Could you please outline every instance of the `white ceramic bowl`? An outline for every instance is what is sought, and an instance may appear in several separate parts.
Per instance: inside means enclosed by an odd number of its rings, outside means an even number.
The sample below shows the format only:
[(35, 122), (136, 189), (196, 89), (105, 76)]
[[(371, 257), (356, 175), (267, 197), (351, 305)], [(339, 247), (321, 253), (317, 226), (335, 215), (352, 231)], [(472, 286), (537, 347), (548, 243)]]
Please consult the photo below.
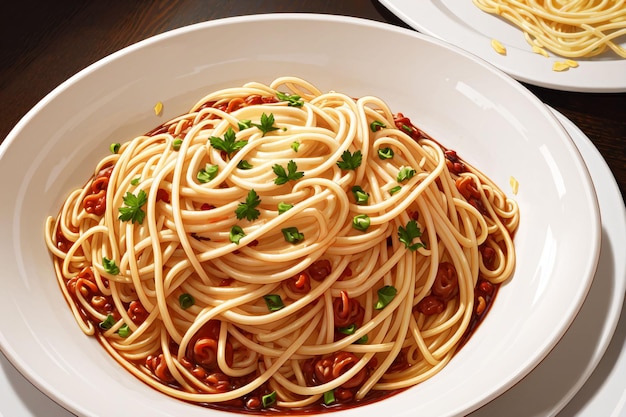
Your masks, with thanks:
[[(600, 219), (591, 180), (573, 143), (550, 111), (517, 82), (482, 61), (448, 45), (407, 30), (374, 22), (334, 16), (281, 14), (242, 17), (204, 23), (165, 33), (124, 49), (83, 70), (53, 91), (19, 122), (0, 147), (0, 176), (3, 180), (0, 223), (0, 347), (9, 360), (38, 388), (76, 415), (205, 416), (220, 413), (174, 400), (149, 388), (122, 369), (94, 340), (81, 334), (57, 286), (51, 262), (43, 240), (44, 218), (57, 212), (68, 190), (83, 183), (110, 143), (129, 139), (184, 111), (207, 92), (253, 80), (267, 82), (281, 75), (297, 75), (325, 90), (337, 90), (356, 96), (371, 94), (384, 98), (394, 110), (408, 115), (416, 125), (469, 160), (507, 190), (511, 175), (521, 183), (517, 198), (523, 216), (515, 238), (518, 260), (515, 277), (502, 288), (489, 315), (471, 339), (439, 375), (390, 399), (336, 414), (340, 416), (416, 415), (447, 416), (466, 414), (499, 395), (533, 369), (559, 340), (575, 316), (590, 286), (599, 253)], [(152, 110), (158, 100), (164, 103), (164, 115), (159, 119)]]

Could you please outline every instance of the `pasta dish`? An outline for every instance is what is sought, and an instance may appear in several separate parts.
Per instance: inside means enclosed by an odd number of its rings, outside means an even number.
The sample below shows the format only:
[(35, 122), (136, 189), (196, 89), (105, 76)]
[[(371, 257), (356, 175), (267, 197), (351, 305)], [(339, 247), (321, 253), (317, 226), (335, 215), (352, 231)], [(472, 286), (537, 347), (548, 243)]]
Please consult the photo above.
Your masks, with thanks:
[(232, 411), (271, 412), (328, 410), (367, 403), (427, 380), (444, 368), (486, 315), (501, 283), (510, 278), (516, 263), (512, 236), (519, 223), (518, 205), (476, 168), (417, 128), (401, 113), (394, 114), (382, 99), (371, 96), (356, 98), (334, 91), (324, 93), (305, 80), (283, 76), (266, 85), (256, 82), (212, 92), (198, 101), (189, 111), (132, 140), (113, 144), (86, 182), (68, 195), (57, 217), (48, 217), (44, 231), (60, 287), (82, 331), (95, 337), (118, 363), (149, 386), (181, 400)]
[(474, 4), (485, 12), (500, 16), (521, 29), (527, 41), (535, 52), (547, 55), (543, 48), (561, 56), (571, 58), (596, 56), (607, 51), (612, 51), (620, 57), (626, 58), (626, 49), (619, 43), (626, 35), (626, 2), (622, 0), (564, 0), (548, 1), (524, 0), (473, 0)]

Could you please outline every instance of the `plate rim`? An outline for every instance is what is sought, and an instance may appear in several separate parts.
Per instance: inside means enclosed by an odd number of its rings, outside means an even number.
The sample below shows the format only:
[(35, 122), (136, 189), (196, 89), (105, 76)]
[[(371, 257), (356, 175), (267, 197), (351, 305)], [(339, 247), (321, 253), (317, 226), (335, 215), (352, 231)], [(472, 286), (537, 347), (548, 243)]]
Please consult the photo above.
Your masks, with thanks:
[[(38, 102), (14, 127), (0, 146), (0, 159), (2, 158), (19, 132), (38, 111), (50, 101), (63, 92), (67, 86), (72, 84), (82, 77), (98, 69), (119, 56), (130, 53), (135, 49), (143, 48), (146, 44), (159, 42), (163, 38), (178, 35), (188, 31), (223, 25), (244, 23), (248, 21), (258, 22), (264, 20), (297, 18), (303, 20), (348, 22), (369, 27), (376, 26), (380, 29), (408, 34), (426, 40), (427, 36), (410, 30), (389, 24), (356, 17), (305, 13), (267, 13), (267, 14), (236, 16), (201, 22), (166, 31), (137, 42), (110, 54), (78, 72), (70, 77), (54, 89)], [(21, 372), (21, 361), (15, 362), (13, 356), (17, 353), (5, 350), (8, 345), (0, 331), (0, 347), (13, 365)], [(32, 369), (27, 379), (50, 397), (48, 392), (52, 393), (52, 398), (64, 397), (60, 391), (52, 389), (44, 385), (35, 384), (31, 378), (32, 374)], [(595, 193), (589, 172), (585, 171), (583, 175), (591, 192), (595, 195)], [(462, 55), (477, 60), (473, 55), (454, 46), (449, 45), (445, 46), (451, 48)], [(599, 210), (596, 196), (594, 201), (597, 224), (596, 227), (599, 231)], [(583, 296), (570, 311), (578, 311), (584, 300)], [(580, 291), (586, 294), (593, 280), (588, 278), (586, 288), (581, 287)], [(599, 243), (592, 263), (596, 266), (599, 253)], [(536, 97), (520, 84), (518, 87), (529, 96)], [(578, 149), (569, 137), (571, 149), (577, 153)], [(566, 329), (565, 328), (559, 337), (550, 345), (553, 347), (559, 341)], [(578, 154), (579, 162), (585, 167), (584, 161), (579, 151)], [(442, 41), (428, 38), (429, 42), (446, 44)], [(499, 71), (494, 74), (509, 78), (505, 73)], [(560, 126), (554, 115), (546, 110), (548, 115), (552, 116), (555, 122)], [(521, 371), (525, 376), (527, 372), (525, 363)], [(571, 323), (575, 317), (573, 313), (567, 322)], [(523, 375), (518, 375), (518, 381)], [(485, 398), (483, 403), (490, 399)], [(563, 129), (568, 137), (568, 133)], [(477, 408), (481, 404), (476, 404)], [(545, 357), (545, 353), (541, 358)]]
[[(545, 72), (548, 76), (542, 77), (543, 71), (536, 71), (532, 64), (530, 71), (523, 66), (529, 62), (534, 63), (536, 58), (530, 48), (524, 52), (524, 58), (530, 57), (530, 60), (517, 59), (513, 63), (513, 57), (497, 55), (489, 45), (491, 40), (473, 28), (466, 28), (458, 25), (435, 6), (435, 2), (439, 3), (443, 0), (424, 0), (417, 2), (410, 2), (406, 0), (377, 0), (393, 14), (415, 30), (462, 48), (490, 63), (519, 81), (541, 87), (564, 91), (594, 93), (617, 93), (626, 92), (626, 59), (606, 60), (582, 60), (578, 62), (587, 64), (586, 70), (583, 66), (570, 70), (576, 74), (575, 80), (567, 81), (566, 72), (554, 72), (551, 68), (551, 62), (546, 61)], [(608, 84), (605, 72), (606, 68), (614, 68), (616, 73), (625, 74), (622, 78), (609, 79)], [(460, 43), (457, 39), (480, 38), (482, 42), (478, 43), (466, 42)], [(456, 37), (451, 35), (456, 30), (463, 32), (465, 36)], [(551, 53), (551, 60), (565, 59)], [(497, 16), (490, 16), (496, 23)]]

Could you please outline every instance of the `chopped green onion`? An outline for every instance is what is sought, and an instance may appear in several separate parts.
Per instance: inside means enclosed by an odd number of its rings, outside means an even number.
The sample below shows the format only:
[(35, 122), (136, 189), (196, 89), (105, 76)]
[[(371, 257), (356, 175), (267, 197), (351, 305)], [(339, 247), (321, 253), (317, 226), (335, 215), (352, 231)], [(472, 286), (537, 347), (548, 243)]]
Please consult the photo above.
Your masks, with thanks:
[(268, 294), (263, 297), (267, 306), (268, 310), (272, 312), (277, 311), (285, 307), (285, 306), (279, 294)]
[(109, 148), (111, 152), (112, 153), (116, 154), (119, 152), (121, 145), (120, 143), (112, 143)]
[(288, 203), (282, 202), (281, 201), (278, 205), (278, 213), (281, 214), (287, 211), (292, 208), (293, 208), (293, 205)]
[(178, 151), (180, 148), (183, 142), (183, 140), (181, 139), (175, 139), (172, 144), (172, 148), (176, 151)]
[(118, 333), (119, 336), (123, 338), (127, 338), (131, 333), (131, 331), (127, 324), (125, 324), (121, 326), (117, 333)]
[(287, 227), (289, 228), (284, 228), (283, 227), (282, 232), (286, 241), (293, 244), (296, 244), (300, 242), (304, 239), (304, 234), (298, 231), (299, 230), (295, 227)]
[(329, 405), (335, 402), (336, 401), (334, 393), (334, 390), (329, 390), (331, 391), (326, 391), (323, 395), (324, 404), (327, 405)]
[(266, 408), (276, 403), (277, 398), (277, 394), (274, 390), (272, 393), (265, 395), (262, 396), (262, 404), (263, 408)]
[(117, 275), (121, 272), (120, 271), (114, 260), (111, 260), (105, 257), (103, 257), (103, 265), (105, 272), (106, 272), (112, 275)]
[(216, 165), (212, 165), (206, 164), (205, 168), (200, 170), (197, 174), (197, 178), (199, 182), (203, 183), (207, 183), (216, 177), (219, 169), (220, 168)]
[(402, 127), (403, 130), (409, 134), (412, 134), (412, 130), (410, 126), (403, 124)]
[(388, 285), (381, 288), (377, 291), (378, 296), (378, 300), (375, 306), (375, 310), (380, 310), (387, 306), (393, 299), (397, 293), (397, 288)]
[(253, 168), (253, 164), (252, 166), (247, 160), (242, 160), (237, 164), (237, 168), (244, 170), (248, 170)]
[(352, 223), (353, 228), (354, 228), (360, 231), (365, 231), (369, 228), (370, 224), (370, 217), (365, 214), (360, 214), (356, 216), (354, 216)]
[(252, 125), (251, 120), (242, 120), (238, 122), (238, 127), (240, 131), (252, 127)]
[(131, 185), (135, 186), (139, 184), (141, 178), (139, 177), (135, 177), (137, 178), (132, 179), (130, 183), (131, 183)]
[(232, 243), (239, 244), (240, 240), (244, 237), (246, 236), (246, 235), (241, 227), (237, 225), (233, 225), (229, 234), (229, 239)]
[(416, 173), (416, 172), (413, 168), (409, 167), (402, 167), (399, 172), (397, 176), (397, 180), (398, 182), (402, 182), (408, 180), (413, 177)]
[(367, 334), (363, 336), (353, 343), (358, 344), (367, 344), (368, 340), (368, 336)]
[(195, 304), (195, 300), (193, 296), (192, 295), (187, 293), (184, 293), (179, 296), (179, 303), (182, 309), (187, 309), (194, 305)]
[(356, 324), (352, 324), (346, 327), (339, 328), (338, 331), (343, 334), (347, 335), (351, 335), (354, 334), (357, 328)]
[(387, 147), (385, 148), (380, 148), (378, 151), (378, 155), (381, 160), (392, 159), (394, 156), (394, 152), (391, 148)]
[(111, 328), (115, 324), (115, 320), (113, 316), (114, 315), (109, 314), (105, 320), (98, 324), (101, 329), (107, 330)]
[(298, 152), (298, 151), (300, 144), (299, 142), (295, 141), (291, 143), (291, 147), (294, 152)]
[(386, 125), (379, 121), (372, 121), (374, 122), (370, 123), (370, 128), (372, 132), (376, 132), (376, 131), (386, 127)]
[(400, 186), (396, 186), (390, 189), (389, 190), (389, 194), (392, 195), (400, 191), (402, 187)]
[(367, 205), (369, 197), (369, 194), (364, 191), (360, 186), (356, 185), (354, 186), (353, 186), (351, 190), (354, 196), (357, 205)]

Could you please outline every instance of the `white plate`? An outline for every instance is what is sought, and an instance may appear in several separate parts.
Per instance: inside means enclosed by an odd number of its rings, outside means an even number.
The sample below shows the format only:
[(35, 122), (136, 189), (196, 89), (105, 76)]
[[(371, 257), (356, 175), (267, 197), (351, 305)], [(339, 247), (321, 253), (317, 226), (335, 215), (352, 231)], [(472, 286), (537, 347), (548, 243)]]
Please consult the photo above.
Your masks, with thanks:
[[(563, 124), (581, 152), (592, 177), (599, 201), (603, 225), (602, 245), (598, 268), (592, 286), (580, 312), (563, 338), (541, 364), (514, 387), (485, 406), (471, 414), (472, 417), (493, 417), (521, 415), (525, 417), (546, 417), (560, 413), (558, 417), (596, 417), (602, 415), (616, 417), (626, 417), (625, 383), (622, 376), (626, 374), (626, 306), (623, 302), (626, 285), (626, 265), (619, 256), (620, 248), (626, 248), (626, 209), (616, 182), (607, 164), (589, 139), (570, 121), (561, 114), (554, 111), (559, 120)], [(34, 387), (0, 353), (0, 391), (6, 394), (0, 404), (0, 416), (25, 417), (68, 417), (73, 416)]]
[[(553, 55), (548, 58), (532, 52), (521, 31), (503, 19), (484, 12), (474, 5), (471, 0), (379, 0), (383, 5), (410, 26), (421, 32), (444, 40), (462, 48), (493, 64), (518, 80), (539, 86), (566, 91), (593, 92), (626, 92), (626, 59), (619, 57), (613, 53), (607, 53), (591, 59), (577, 59), (580, 65), (567, 71), (557, 72), (552, 70), (553, 62), (564, 59)], [(496, 53), (491, 46), (491, 39), (496, 39), (506, 46), (508, 53), (504, 56)], [(622, 38), (622, 45), (626, 47), (626, 39)]]
[[(616, 182), (604, 159), (586, 136), (570, 121), (561, 114), (555, 111), (560, 121), (567, 129), (583, 156), (594, 181), (603, 220), (601, 254), (593, 285), (576, 319), (556, 347), (529, 375), (508, 391), (470, 416), (475, 417), (507, 416), (512, 417), (546, 417), (555, 415), (564, 408), (583, 386), (598, 364), (610, 343), (622, 312), (626, 283), (626, 264), (623, 257), (626, 249), (626, 209)], [(617, 417), (621, 414), (613, 414), (620, 402), (619, 394), (609, 395), (606, 401), (592, 403), (596, 391), (605, 384), (604, 390), (617, 389), (618, 393), (626, 387), (623, 377), (626, 372), (622, 372), (621, 378), (608, 385), (600, 375), (595, 382), (590, 382), (574, 401), (586, 409), (586, 413), (568, 411), (563, 414), (583, 417), (608, 416)], [(626, 348), (623, 331), (614, 335), (613, 345), (619, 357), (622, 346), (624, 349), (622, 356), (626, 359)], [(622, 329), (626, 323), (626, 310), (623, 315)], [(616, 368), (615, 375), (621, 375)]]
[[(59, 86), (22, 119), (0, 147), (0, 178), (12, 178), (4, 184), (0, 208), (0, 262), (3, 266), (0, 296), (0, 316), (11, 320), (0, 320), (0, 346), (8, 359), (38, 388), (72, 412), (81, 415), (117, 415), (121, 403), (127, 415), (168, 415), (205, 416), (212, 411), (174, 400), (151, 389), (127, 373), (91, 338), (85, 337), (76, 326), (64, 300), (60, 296), (42, 235), (45, 216), (56, 213), (69, 189), (83, 183), (110, 144), (136, 136), (181, 113), (209, 91), (254, 80), (266, 82), (285, 74), (302, 76), (325, 90), (336, 89), (354, 96), (370, 94), (384, 97), (393, 109), (411, 117), (413, 122), (478, 166), (506, 189), (511, 175), (521, 183), (517, 198), (523, 214), (515, 239), (518, 262), (515, 277), (502, 288), (486, 320), (454, 359), (434, 378), (384, 401), (334, 414), (338, 416), (372, 416), (392, 412), (396, 415), (463, 415), (488, 402), (523, 378), (548, 354), (573, 321), (591, 285), (600, 251), (600, 214), (591, 179), (580, 155), (564, 128), (544, 104), (514, 80), (474, 56), (448, 44), (412, 31), (371, 21), (336, 16), (279, 14), (230, 18), (186, 27), (148, 39), (101, 60)], [(384, 55), (392, 44), (394, 50), (411, 50), (413, 59), (403, 58), (402, 65), (373, 65), (372, 50)], [(253, 33), (243, 46), (226, 40), (239, 38), (240, 33)], [(153, 106), (158, 100), (164, 103), (163, 117), (154, 116)], [(116, 401), (102, 401), (103, 391)]]

